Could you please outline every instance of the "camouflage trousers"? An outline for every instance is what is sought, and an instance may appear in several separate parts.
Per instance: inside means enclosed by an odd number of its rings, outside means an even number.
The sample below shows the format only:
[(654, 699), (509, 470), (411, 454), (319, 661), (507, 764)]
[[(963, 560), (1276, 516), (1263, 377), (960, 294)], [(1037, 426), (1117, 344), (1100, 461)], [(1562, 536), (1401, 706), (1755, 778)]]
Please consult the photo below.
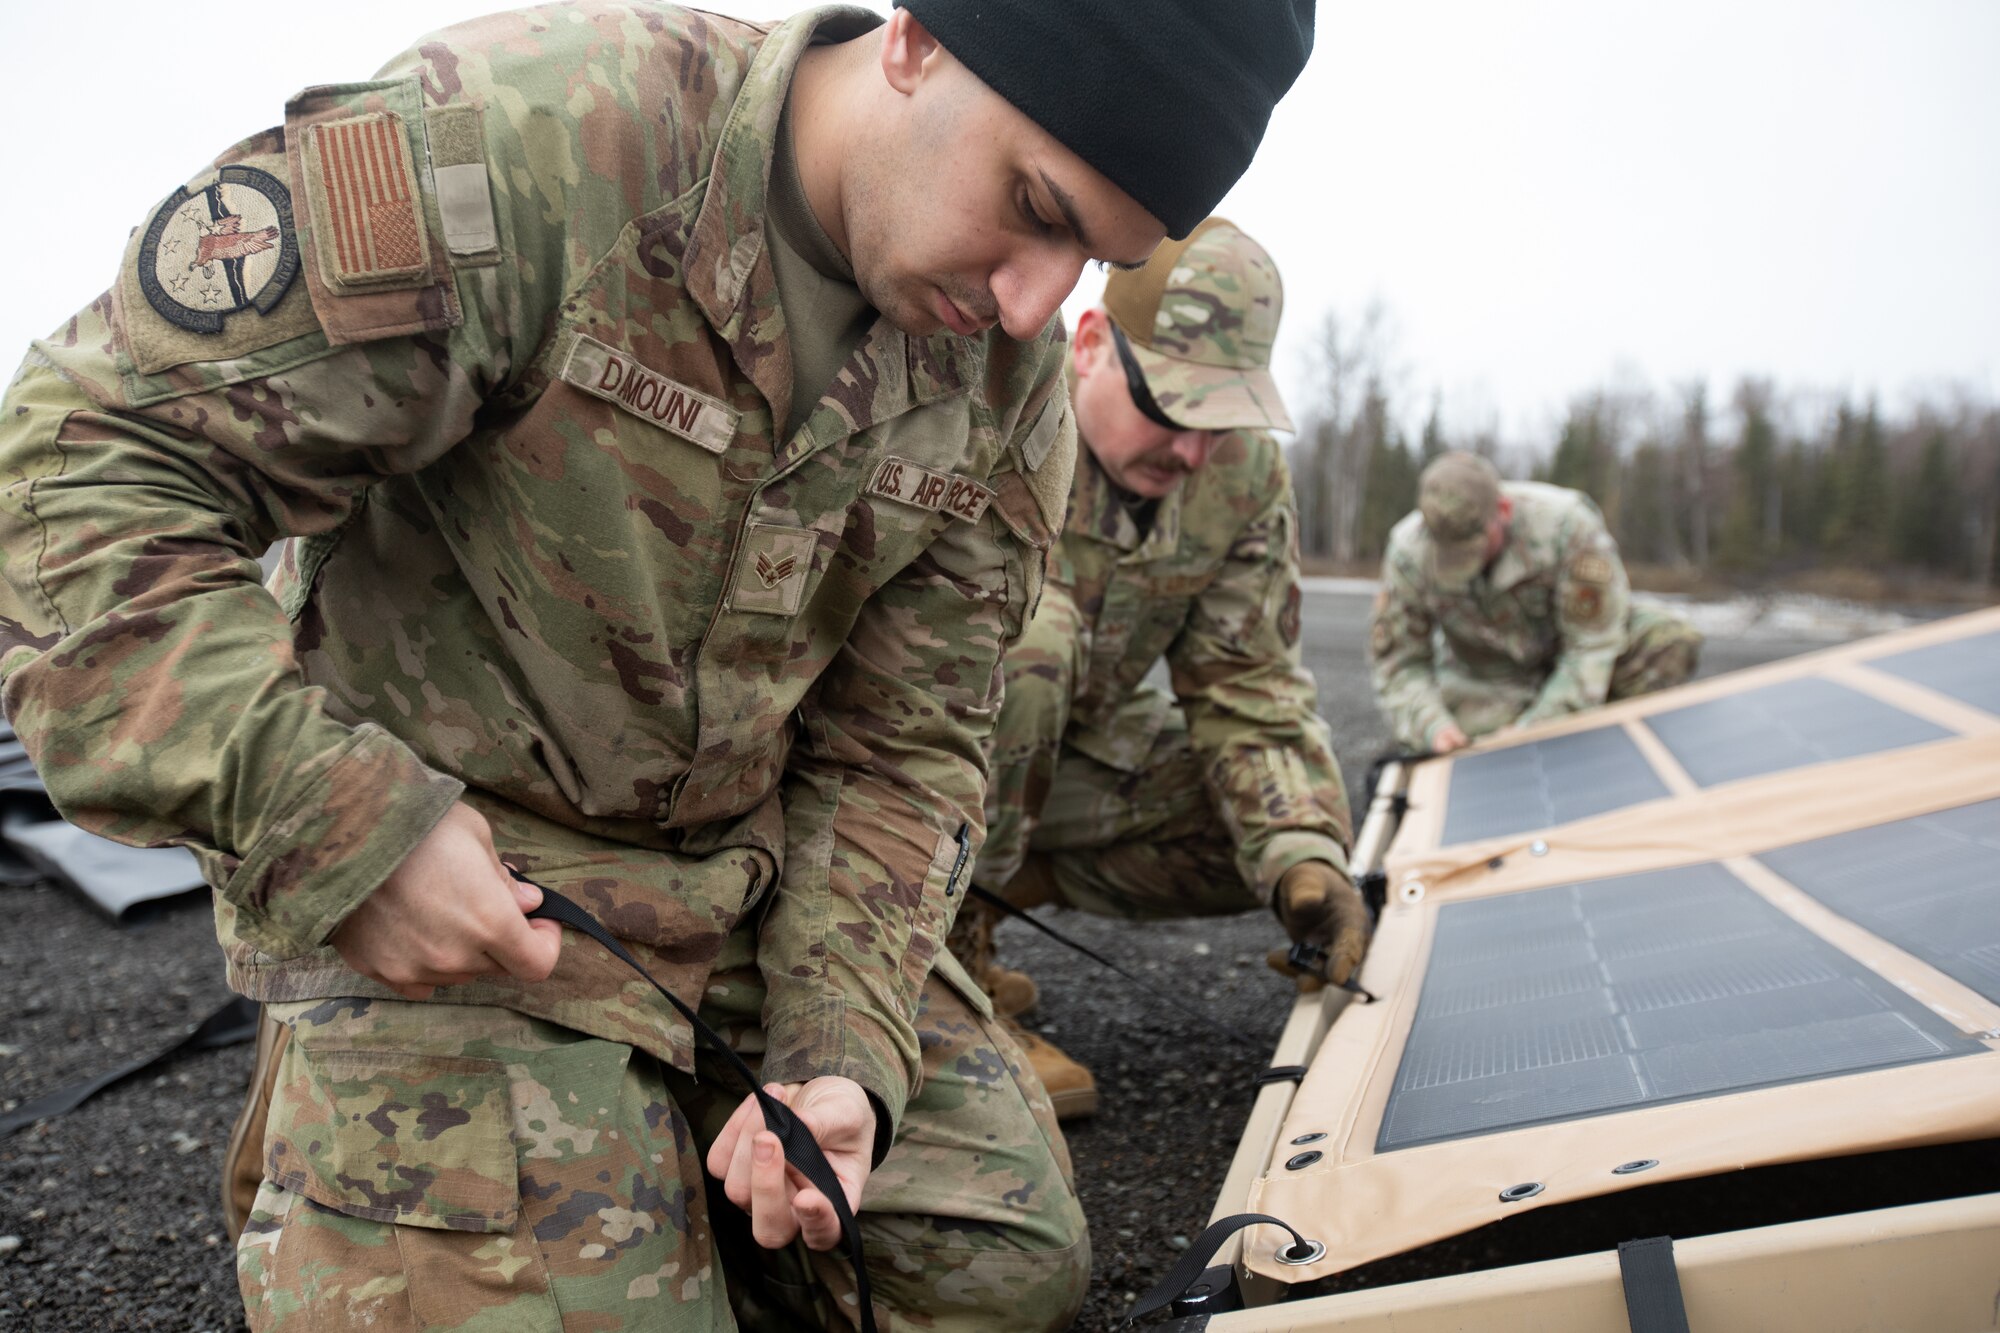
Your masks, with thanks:
[[(1704, 637), (1696, 628), (1665, 610), (1636, 602), (1630, 612), (1627, 644), (1614, 664), (1607, 701), (1638, 697), (1682, 684), (1695, 674)], [(1539, 683), (1479, 680), (1445, 672), (1439, 682), (1444, 702), (1469, 737), (1483, 736), (1509, 725), (1532, 703)]]
[(1005, 658), (1005, 694), (992, 745), (987, 802), (988, 833), (973, 874), (975, 882), (998, 893), (1018, 873), (1030, 853), (1047, 858), (1060, 904), (1100, 915), (1142, 920), (1232, 914), (1262, 906), (1237, 869), (1233, 840), (1206, 785), (1203, 766), (1192, 748), (1185, 716), (1165, 693), (1144, 685), (1119, 704), (1110, 722), (1084, 735), (1070, 729), (1073, 694), (1081, 673), (1084, 636), (1075, 607), (1064, 590), (1051, 585), (1025, 634)]
[[(266, 1175), (238, 1245), (239, 1283), (255, 1333), (313, 1329), (575, 1331), (852, 1328), (855, 1284), (841, 1255), (762, 1250), (749, 1237), (748, 1221), (704, 1175), (703, 1156), (744, 1093), (718, 1065), (689, 1076), (640, 1051), (497, 1008), (348, 998), (270, 1006), (292, 1030), (274, 1084), (265, 1135)], [(1075, 1316), (1089, 1277), (1089, 1246), (1066, 1149), (1045, 1094), (1002, 1029), (933, 974), (917, 1017), (925, 1074), (890, 1152), (869, 1179), (860, 1215), (878, 1324), (884, 1330), (1064, 1329)], [(702, 1012), (755, 1066), (763, 992), (745, 931), (727, 944)]]

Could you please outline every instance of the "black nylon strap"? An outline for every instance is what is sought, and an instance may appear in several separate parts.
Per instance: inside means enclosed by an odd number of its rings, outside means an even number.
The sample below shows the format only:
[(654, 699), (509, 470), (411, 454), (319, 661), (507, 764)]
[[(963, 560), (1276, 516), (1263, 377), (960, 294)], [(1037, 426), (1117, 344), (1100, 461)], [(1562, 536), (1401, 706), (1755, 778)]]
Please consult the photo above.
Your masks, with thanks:
[(1167, 416), (1157, 403), (1125, 335), (1114, 319), (1108, 321), (1114, 343), (1134, 406), (1151, 421), (1172, 431), (1179, 432), (1189, 429)]
[(1690, 1333), (1670, 1237), (1661, 1237), (1622, 1242), (1617, 1246), (1621, 1278), (1631, 1333)]
[(1281, 1082), (1300, 1082), (1309, 1070), (1309, 1066), (1301, 1065), (1271, 1066), (1259, 1072), (1252, 1081), (1258, 1086)]
[(1165, 1308), (1183, 1295), (1208, 1267), (1215, 1254), (1229, 1237), (1249, 1226), (1264, 1224), (1279, 1226), (1291, 1234), (1296, 1247), (1306, 1247), (1309, 1243), (1294, 1227), (1278, 1218), (1266, 1214), (1246, 1213), (1219, 1219), (1200, 1234), (1163, 1278), (1134, 1304), (1127, 1317), (1126, 1324)]
[(1045, 935), (1117, 974), (1153, 998), (1172, 1007), (1230, 1041), (1263, 1052), (1269, 1044), (1256, 1041), (1247, 1035), (1218, 1021), (1208, 1014), (1185, 1003), (1166, 991), (1155, 987), (1098, 952), (1058, 931), (1022, 909), (974, 883), (968, 886), (969, 895), (1016, 919), (1023, 921)]
[(228, 1046), (250, 1040), (257, 1032), (258, 1004), (237, 995), (202, 1020), (193, 1030), (169, 1048), (35, 1098), (0, 1116), (0, 1140), (37, 1121), (63, 1115), (113, 1085), (167, 1063), (185, 1053)]
[(1362, 800), (1355, 808), (1365, 811), (1371, 807), (1382, 774), (1392, 764), (1411, 767), (1438, 757), (1437, 752), (1430, 750), (1408, 751), (1392, 750), (1378, 755), (1370, 764), (1364, 780)]
[(573, 901), (551, 888), (535, 883), (510, 865), (508, 869), (514, 878), (541, 891), (542, 903), (526, 915), (531, 919), (549, 919), (589, 936), (648, 981), (691, 1026), (698, 1040), (725, 1059), (757, 1099), (767, 1129), (780, 1139), (786, 1160), (829, 1200), (836, 1214), (856, 1283), (862, 1333), (877, 1333), (860, 1232), (837, 1175), (809, 1131), (788, 1108), (764, 1091), (761, 1081), (737, 1053), (691, 1009), (656, 980), (595, 918)]

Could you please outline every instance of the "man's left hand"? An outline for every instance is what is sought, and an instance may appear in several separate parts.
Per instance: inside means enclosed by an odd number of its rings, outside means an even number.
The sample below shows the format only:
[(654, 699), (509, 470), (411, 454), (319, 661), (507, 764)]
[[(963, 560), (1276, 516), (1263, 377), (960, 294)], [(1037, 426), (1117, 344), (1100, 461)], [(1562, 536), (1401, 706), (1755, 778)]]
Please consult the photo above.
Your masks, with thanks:
[[(841, 1243), (839, 1220), (830, 1201), (785, 1160), (781, 1140), (766, 1128), (754, 1095), (738, 1106), (707, 1155), (707, 1170), (723, 1182), (728, 1199), (751, 1215), (753, 1239), (763, 1248), (780, 1249), (801, 1235), (812, 1250), (831, 1250)], [(870, 1172), (876, 1125), (873, 1104), (858, 1082), (828, 1075), (803, 1084), (768, 1084), (764, 1091), (791, 1109), (818, 1143), (842, 1185), (850, 1211), (858, 1212), (863, 1189)]]
[(1336, 985), (1345, 985), (1358, 967), (1367, 948), (1371, 931), (1370, 915), (1361, 894), (1343, 873), (1324, 861), (1304, 861), (1284, 873), (1275, 890), (1277, 912), (1286, 931), (1295, 941), (1327, 951), (1327, 979)]

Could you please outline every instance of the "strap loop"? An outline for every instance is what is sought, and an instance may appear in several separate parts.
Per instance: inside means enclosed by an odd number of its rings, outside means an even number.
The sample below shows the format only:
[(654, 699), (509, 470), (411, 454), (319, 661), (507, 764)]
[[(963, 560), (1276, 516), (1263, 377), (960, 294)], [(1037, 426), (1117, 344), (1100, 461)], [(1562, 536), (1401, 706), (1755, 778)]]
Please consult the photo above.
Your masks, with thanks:
[(1252, 1225), (1272, 1225), (1284, 1228), (1294, 1239), (1287, 1251), (1307, 1256), (1316, 1246), (1288, 1223), (1267, 1214), (1247, 1213), (1229, 1216), (1214, 1222), (1198, 1236), (1164, 1277), (1135, 1303), (1127, 1317), (1127, 1324), (1165, 1308), (1178, 1299), (1200, 1278), (1223, 1243), (1236, 1233)]

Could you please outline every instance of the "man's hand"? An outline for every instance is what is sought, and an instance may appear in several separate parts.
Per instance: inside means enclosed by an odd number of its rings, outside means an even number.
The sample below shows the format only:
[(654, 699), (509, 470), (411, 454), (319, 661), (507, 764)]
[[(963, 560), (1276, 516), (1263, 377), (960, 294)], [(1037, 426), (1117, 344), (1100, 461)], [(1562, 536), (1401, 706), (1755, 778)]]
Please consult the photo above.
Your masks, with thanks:
[(1447, 722), (1432, 734), (1430, 747), (1435, 754), (1446, 754), (1465, 747), (1470, 743), (1468, 736), (1455, 722)]
[(1324, 949), (1327, 954), (1327, 977), (1334, 985), (1344, 985), (1351, 978), (1365, 954), (1371, 931), (1369, 912), (1359, 890), (1337, 869), (1324, 861), (1304, 861), (1284, 873), (1275, 891), (1276, 910), (1286, 931), (1295, 941)]
[[(723, 1181), (728, 1199), (751, 1216), (753, 1239), (767, 1249), (782, 1248), (802, 1233), (809, 1248), (827, 1251), (841, 1244), (840, 1224), (831, 1202), (785, 1161), (781, 1141), (766, 1128), (755, 1096), (740, 1104), (708, 1152), (706, 1165), (710, 1174)], [(859, 1211), (861, 1195), (870, 1171), (877, 1122), (872, 1102), (858, 1083), (844, 1077), (824, 1076), (803, 1084), (767, 1084), (764, 1091), (790, 1108), (811, 1133), (840, 1180), (851, 1211)]]
[(457, 803), (407, 857), (335, 930), (329, 941), (351, 968), (414, 1000), (428, 999), (436, 987), (461, 984), (481, 976), (503, 974), (531, 983), (545, 980), (554, 971), (560, 951), (560, 925), (548, 920), (527, 921), (525, 914), (541, 902), (540, 890), (513, 879), (499, 861), (486, 818), (468, 806)]

